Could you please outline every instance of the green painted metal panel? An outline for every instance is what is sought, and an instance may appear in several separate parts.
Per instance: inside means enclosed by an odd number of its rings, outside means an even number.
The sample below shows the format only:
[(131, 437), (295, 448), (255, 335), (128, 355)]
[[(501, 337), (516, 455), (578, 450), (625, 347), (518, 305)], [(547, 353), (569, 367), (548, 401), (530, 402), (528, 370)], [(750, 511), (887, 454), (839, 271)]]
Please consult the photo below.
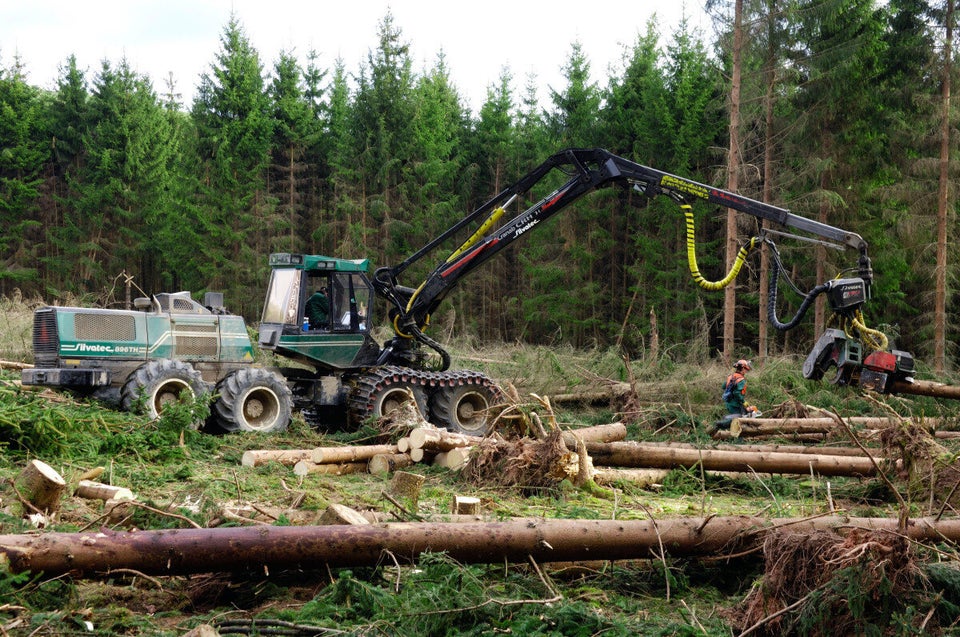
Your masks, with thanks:
[(221, 360), (227, 362), (252, 362), (254, 358), (254, 353), (251, 341), (247, 331), (245, 321), (240, 316), (220, 316)]
[(345, 334), (327, 333), (317, 334), (309, 333), (300, 335), (284, 335), (279, 338), (278, 348), (283, 354), (304, 357), (316, 363), (336, 368), (350, 368), (365, 341), (364, 334)]

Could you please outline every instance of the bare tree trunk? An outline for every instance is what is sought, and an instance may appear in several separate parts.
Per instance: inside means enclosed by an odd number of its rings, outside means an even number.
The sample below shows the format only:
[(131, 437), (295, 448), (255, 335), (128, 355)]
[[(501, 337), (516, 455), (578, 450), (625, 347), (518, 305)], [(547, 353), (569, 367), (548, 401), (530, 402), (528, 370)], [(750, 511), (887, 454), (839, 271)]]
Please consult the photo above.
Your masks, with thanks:
[(630, 442), (613, 442), (609, 443), (587, 443), (586, 448), (596, 466), (651, 468), (689, 468), (701, 465), (704, 470), (727, 471), (752, 471), (774, 473), (807, 474), (813, 472), (822, 475), (869, 476), (876, 474), (876, 467), (868, 457), (846, 457), (830, 455), (819, 455), (784, 453), (722, 451), (718, 450), (665, 448)]
[(952, 61), (952, 42), (953, 0), (947, 0), (945, 22), (945, 40), (942, 79), (942, 119), (941, 123), (938, 192), (936, 265), (935, 272), (934, 350), (934, 370), (942, 373), (945, 369), (946, 331), (947, 241), (947, 228), (949, 204), (949, 172), (950, 134), (951, 123), (950, 112)]
[(733, 516), (677, 518), (654, 520), (589, 520), (527, 519), (502, 522), (431, 523), (382, 525), (285, 526), (232, 527), (123, 532), (104, 530), (96, 532), (0, 535), (0, 553), (7, 558), (11, 572), (43, 572), (47, 578), (69, 573), (84, 576), (104, 575), (115, 569), (132, 569), (148, 575), (182, 575), (194, 573), (255, 571), (266, 575), (285, 569), (314, 569), (378, 564), (386, 554), (409, 563), (425, 552), (443, 552), (462, 563), (538, 562), (648, 558), (665, 547), (670, 557), (730, 554), (761, 545), (767, 533), (787, 525), (794, 532), (834, 531), (841, 534), (853, 529), (898, 531), (916, 541), (960, 541), (960, 520), (910, 519), (902, 530), (896, 518), (859, 518), (837, 517), (769, 519), (758, 517)]
[[(826, 323), (825, 295), (819, 294), (814, 302), (814, 334), (815, 338), (824, 331)], [(826, 168), (820, 178), (820, 188), (821, 192), (818, 216), (818, 222), (827, 223), (828, 219), (828, 202), (825, 193), (831, 184), (828, 176), (829, 168)], [(817, 245), (815, 249), (816, 253), (816, 276), (815, 281), (819, 283), (825, 280), (826, 251), (824, 245)], [(825, 146), (822, 152), (827, 157), (829, 152)]]
[[(766, 203), (772, 203), (774, 131), (774, 112), (776, 73), (776, 54), (774, 29), (775, 19), (775, 0), (769, 0), (767, 10), (767, 52), (764, 71), (765, 90), (764, 101), (764, 140), (762, 200)], [(758, 361), (762, 365), (770, 352), (770, 346), (768, 342), (768, 323), (766, 314), (769, 297), (768, 293), (770, 257), (767, 247), (763, 244), (760, 253), (759, 308), (758, 335)], [(763, 220), (761, 225), (764, 230), (770, 226), (769, 221)]]
[[(738, 191), (740, 159), (739, 134), (741, 78), (741, 58), (743, 38), (742, 23), (743, 0), (735, 0), (734, 31), (730, 101), (729, 141), (727, 173), (727, 189), (732, 192)], [(734, 355), (736, 308), (736, 284), (734, 280), (725, 290), (724, 305), (723, 354), (725, 364), (731, 364)], [(727, 209), (727, 233), (726, 260), (727, 270), (732, 268), (737, 251), (737, 215), (735, 210)]]

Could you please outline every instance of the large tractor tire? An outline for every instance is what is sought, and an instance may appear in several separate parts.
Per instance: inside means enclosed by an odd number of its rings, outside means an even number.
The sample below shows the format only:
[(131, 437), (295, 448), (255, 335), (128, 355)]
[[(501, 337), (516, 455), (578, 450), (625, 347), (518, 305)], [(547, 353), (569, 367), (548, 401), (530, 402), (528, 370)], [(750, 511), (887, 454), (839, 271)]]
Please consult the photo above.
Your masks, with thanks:
[(376, 391), (371, 397), (372, 405), (369, 415), (377, 418), (387, 415), (412, 399), (416, 401), (417, 406), (422, 416), (426, 419), (425, 411), (427, 406), (427, 397), (422, 387), (415, 385), (393, 384)]
[(490, 408), (500, 401), (499, 390), (494, 386), (472, 382), (464, 384), (440, 388), (432, 397), (431, 412), (433, 421), (453, 432), (474, 436), (483, 436), (489, 433), (494, 416)]
[(250, 432), (273, 433), (284, 431), (288, 427), (291, 417), (293, 399), (291, 391), (283, 378), (272, 372), (262, 368), (251, 367), (233, 372), (220, 381), (216, 390), (219, 397), (213, 405), (211, 415), (214, 425), (226, 432)]
[(121, 389), (121, 408), (132, 413), (146, 414), (152, 419), (156, 419), (168, 404), (194, 399), (208, 391), (200, 373), (190, 365), (182, 361), (170, 359), (156, 359), (143, 364), (131, 373)]
[(370, 419), (385, 416), (413, 398), (423, 419), (427, 420), (428, 408), (428, 398), (426, 389), (423, 385), (423, 374), (409, 369), (387, 366), (374, 370), (358, 378), (349, 400), (349, 409), (350, 421), (355, 427)]

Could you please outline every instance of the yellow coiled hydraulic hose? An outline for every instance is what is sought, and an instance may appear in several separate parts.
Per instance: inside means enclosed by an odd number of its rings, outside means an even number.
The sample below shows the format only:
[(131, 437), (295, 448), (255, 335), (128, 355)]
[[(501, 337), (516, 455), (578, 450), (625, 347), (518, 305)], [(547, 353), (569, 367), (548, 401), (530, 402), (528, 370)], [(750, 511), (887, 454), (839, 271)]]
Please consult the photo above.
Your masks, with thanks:
[[(692, 206), (688, 204), (680, 204), (685, 216), (688, 265), (694, 280), (704, 289), (715, 291), (724, 288), (735, 279), (750, 252), (764, 239), (760, 237), (752, 237), (747, 244), (741, 247), (730, 270), (722, 280), (709, 282), (700, 274), (696, 259), (695, 229)], [(887, 349), (889, 342), (888, 337), (881, 331), (867, 327), (861, 311), (857, 310), (847, 318), (842, 318), (844, 331), (848, 337), (860, 340), (869, 350), (882, 351)], [(787, 329), (793, 326), (816, 295), (825, 291), (826, 286), (820, 286), (809, 295), (794, 321), (788, 324), (783, 324), (776, 321), (772, 306), (776, 298), (776, 277), (771, 277), (771, 301), (770, 314), (771, 320), (778, 329)]]
[(697, 263), (696, 252), (694, 218), (691, 204), (680, 204), (684, 212), (686, 227), (686, 238), (688, 265), (693, 278), (701, 288), (714, 291), (722, 289), (728, 285), (735, 279), (749, 254), (761, 240), (758, 236), (751, 238), (748, 243), (741, 247), (730, 270), (723, 279), (716, 281), (708, 281), (701, 276)]
[(856, 329), (856, 334), (853, 334), (845, 322), (844, 327), (844, 332), (848, 337), (860, 340), (870, 351), (885, 351), (889, 345), (889, 341), (887, 336), (879, 330), (867, 327), (864, 321), (861, 310), (857, 310), (849, 319), (849, 325)]

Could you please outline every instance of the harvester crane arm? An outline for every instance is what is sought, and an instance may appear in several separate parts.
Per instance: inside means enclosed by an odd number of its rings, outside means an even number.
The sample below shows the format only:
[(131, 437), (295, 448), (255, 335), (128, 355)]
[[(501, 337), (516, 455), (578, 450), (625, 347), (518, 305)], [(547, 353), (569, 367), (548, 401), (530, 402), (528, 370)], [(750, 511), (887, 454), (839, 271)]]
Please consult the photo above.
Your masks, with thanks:
[[(394, 327), (398, 334), (420, 339), (421, 331), (446, 295), (461, 279), (515, 241), (589, 192), (608, 186), (632, 188), (649, 198), (665, 194), (687, 208), (686, 200), (695, 198), (726, 207), (856, 249), (860, 252), (859, 271), (868, 287), (872, 277), (866, 242), (858, 234), (799, 216), (779, 207), (645, 166), (598, 148), (588, 149), (571, 148), (558, 152), (492, 198), (398, 265), (377, 269), (374, 278), (375, 289), (391, 304)], [(437, 266), (416, 289), (398, 285), (398, 278), (408, 267), (419, 261), (448, 239), (485, 216), (479, 229), (446, 259)], [(569, 177), (561, 186), (494, 230), (505, 213), (505, 208), (550, 175), (555, 170), (561, 171)], [(436, 349), (435, 343), (425, 342)], [(696, 277), (695, 265), (690, 263)]]

